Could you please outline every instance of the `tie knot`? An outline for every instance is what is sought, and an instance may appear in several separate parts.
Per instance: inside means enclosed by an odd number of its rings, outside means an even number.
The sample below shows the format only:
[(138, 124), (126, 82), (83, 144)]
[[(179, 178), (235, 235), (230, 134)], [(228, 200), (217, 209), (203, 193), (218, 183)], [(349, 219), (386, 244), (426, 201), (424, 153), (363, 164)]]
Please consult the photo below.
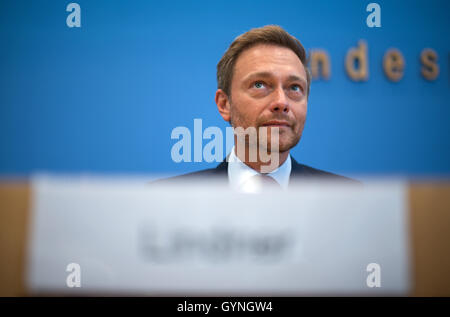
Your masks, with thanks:
[(281, 185), (272, 177), (266, 174), (258, 174), (252, 177), (257, 182), (259, 183), (262, 188), (277, 188), (281, 189)]

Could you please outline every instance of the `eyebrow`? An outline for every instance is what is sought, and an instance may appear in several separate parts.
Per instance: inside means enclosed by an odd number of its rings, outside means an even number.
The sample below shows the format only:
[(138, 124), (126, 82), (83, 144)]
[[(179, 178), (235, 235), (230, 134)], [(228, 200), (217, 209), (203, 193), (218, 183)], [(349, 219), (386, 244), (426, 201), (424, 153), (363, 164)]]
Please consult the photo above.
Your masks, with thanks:
[[(245, 78), (244, 81), (245, 82), (246, 82), (254, 78), (268, 78), (273, 77), (273, 74), (269, 72), (255, 72), (257, 73), (252, 73)], [(301, 82), (306, 85), (307, 83), (305, 79), (296, 75), (289, 75), (288, 77), (288, 81), (297, 81)]]

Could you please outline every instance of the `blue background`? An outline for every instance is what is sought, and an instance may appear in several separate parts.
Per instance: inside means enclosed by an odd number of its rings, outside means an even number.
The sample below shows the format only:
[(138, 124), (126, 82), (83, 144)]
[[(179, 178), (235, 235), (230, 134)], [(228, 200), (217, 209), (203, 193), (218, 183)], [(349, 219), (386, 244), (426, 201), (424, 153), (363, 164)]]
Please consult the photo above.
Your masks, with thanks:
[[(81, 28), (68, 28), (66, 24), (68, 1), (0, 1), (0, 175), (29, 175), (38, 171), (80, 173), (157, 173), (174, 174), (212, 167), (218, 163), (173, 163), (169, 150), (177, 142), (170, 137), (172, 129), (178, 126), (193, 128), (193, 118), (203, 118), (203, 128), (210, 126), (228, 127), (219, 115), (214, 100), (216, 85), (216, 64), (235, 37), (251, 28), (271, 24), (279, 24), (300, 40), (306, 49), (319, 48), (327, 50), (331, 59), (331, 77), (329, 81), (313, 81), (308, 107), (308, 117), (301, 143), (291, 152), (298, 161), (322, 169), (347, 175), (378, 175), (435, 176), (450, 175), (450, 114), (449, 93), (450, 1), (377, 1), (381, 6), (381, 28), (367, 28), (366, 23), (368, 1), (114, 1), (76, 1), (81, 7)], [(362, 83), (353, 82), (347, 77), (344, 67), (344, 58), (348, 49), (355, 47), (360, 39), (368, 41), (369, 81)], [(403, 53), (406, 63), (405, 75), (399, 83), (391, 83), (383, 74), (382, 59), (386, 50), (395, 46)], [(427, 82), (420, 74), (420, 52), (429, 46), (439, 54), (440, 75), (434, 82)]]

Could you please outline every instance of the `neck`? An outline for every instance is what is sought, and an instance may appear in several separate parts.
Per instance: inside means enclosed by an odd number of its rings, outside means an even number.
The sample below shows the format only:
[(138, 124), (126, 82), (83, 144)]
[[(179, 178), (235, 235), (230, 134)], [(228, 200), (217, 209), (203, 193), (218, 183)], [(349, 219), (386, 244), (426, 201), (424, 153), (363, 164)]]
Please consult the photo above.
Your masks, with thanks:
[[(258, 172), (261, 172), (263, 166), (265, 173), (269, 173), (275, 170), (285, 162), (289, 155), (289, 150), (284, 152), (276, 152), (270, 153), (269, 157), (270, 157), (269, 161), (262, 162), (259, 155), (257, 155), (257, 160), (255, 161), (249, 159), (249, 148), (247, 145), (245, 148), (245, 153), (237, 153), (237, 148), (235, 145), (234, 150), (235, 155), (245, 164)], [(278, 162), (276, 163), (273, 162)]]

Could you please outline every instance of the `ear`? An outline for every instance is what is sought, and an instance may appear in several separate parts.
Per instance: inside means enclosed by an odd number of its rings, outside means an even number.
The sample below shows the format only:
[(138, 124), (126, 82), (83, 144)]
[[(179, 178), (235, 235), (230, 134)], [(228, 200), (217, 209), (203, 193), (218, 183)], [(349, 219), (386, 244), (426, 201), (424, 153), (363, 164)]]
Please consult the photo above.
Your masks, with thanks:
[(215, 101), (218, 108), (218, 110), (220, 114), (225, 121), (230, 122), (230, 117), (231, 119), (230, 112), (230, 104), (229, 99), (227, 95), (222, 89), (218, 89), (216, 92), (215, 97)]

